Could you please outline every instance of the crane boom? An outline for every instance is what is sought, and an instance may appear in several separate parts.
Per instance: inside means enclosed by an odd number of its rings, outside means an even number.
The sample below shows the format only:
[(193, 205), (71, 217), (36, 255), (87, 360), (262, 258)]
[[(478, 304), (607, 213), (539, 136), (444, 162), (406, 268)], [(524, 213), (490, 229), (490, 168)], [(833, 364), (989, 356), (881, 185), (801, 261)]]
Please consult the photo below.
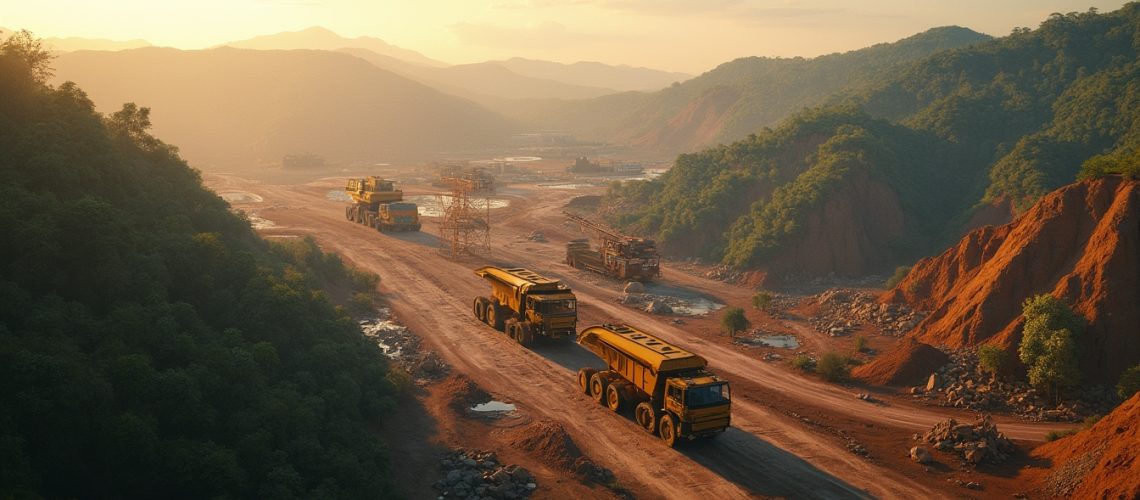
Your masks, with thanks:
[(590, 229), (614, 239), (632, 239), (632, 238), (623, 234), (619, 233), (614, 230), (602, 225), (579, 216), (563, 211), (562, 213), (569, 219), (580, 224), (583, 228)]

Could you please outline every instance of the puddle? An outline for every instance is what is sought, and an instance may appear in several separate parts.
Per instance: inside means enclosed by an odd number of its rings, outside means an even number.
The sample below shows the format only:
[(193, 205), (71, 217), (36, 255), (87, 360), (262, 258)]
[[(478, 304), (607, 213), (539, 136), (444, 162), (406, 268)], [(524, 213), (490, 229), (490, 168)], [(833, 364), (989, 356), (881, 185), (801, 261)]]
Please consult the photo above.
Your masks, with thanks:
[(218, 193), (218, 196), (230, 203), (259, 203), (263, 201), (263, 198), (258, 195), (249, 192), (233, 191)]
[(542, 160), (542, 157), (530, 156), (509, 156), (511, 157), (496, 158), (491, 161), (499, 162), (530, 162)]
[(390, 311), (385, 308), (378, 309), (379, 317), (362, 320), (359, 323), (362, 334), (371, 339), (379, 346), (386, 357), (394, 360), (398, 360), (405, 356), (405, 349), (412, 336), (411, 332), (404, 326), (390, 319)]
[[(416, 204), (420, 215), (426, 217), (441, 217), (443, 214), (443, 206), (440, 201), (447, 202), (452, 198), (450, 195), (417, 195), (413, 196), (405, 197), (405, 201), (411, 202)], [(480, 210), (504, 208), (510, 206), (510, 200), (501, 198), (493, 198), (477, 197), (472, 199), (472, 203), (473, 207)]]
[(645, 293), (626, 294), (623, 302), (628, 305), (643, 306), (655, 301), (659, 301), (668, 305), (674, 315), (687, 316), (703, 316), (726, 306), (701, 293), (681, 288), (670, 286), (655, 282), (645, 286)]
[(585, 189), (597, 187), (596, 185), (585, 183), (557, 183), (555, 184), (540, 184), (539, 186), (544, 188), (553, 189), (563, 189), (568, 190)]
[(262, 235), (262, 238), (269, 239), (295, 239), (299, 238), (299, 235), (285, 234), (281, 234), (277, 235)]
[(701, 316), (706, 315), (711, 312), (725, 307), (724, 304), (717, 303), (711, 300), (703, 298), (695, 299), (679, 299), (680, 305), (672, 306), (675, 314), (690, 316)]
[(771, 347), (789, 349), (798, 349), (800, 345), (797, 338), (792, 335), (765, 335), (763, 336), (738, 338), (737, 342), (750, 345), (761, 345)]
[(505, 413), (513, 411), (516, 409), (516, 405), (499, 401), (491, 401), (475, 405), (469, 409), (473, 411), (483, 413)]
[(256, 214), (252, 213), (248, 213), (247, 216), (249, 221), (252, 228), (256, 230), (267, 229), (277, 227), (277, 225), (272, 221), (261, 217)]
[(345, 202), (349, 202), (352, 200), (348, 193), (342, 190), (331, 190), (326, 194), (326, 198), (332, 201)]

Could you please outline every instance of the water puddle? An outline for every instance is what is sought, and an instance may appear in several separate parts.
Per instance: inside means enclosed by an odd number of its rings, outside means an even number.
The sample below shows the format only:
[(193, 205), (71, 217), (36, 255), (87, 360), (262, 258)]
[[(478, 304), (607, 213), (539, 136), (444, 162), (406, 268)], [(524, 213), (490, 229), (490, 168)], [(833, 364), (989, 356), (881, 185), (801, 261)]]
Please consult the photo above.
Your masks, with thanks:
[[(439, 217), (443, 216), (444, 208), (443, 203), (451, 202), (451, 195), (417, 195), (405, 197), (405, 201), (411, 202), (417, 205), (419, 214), (424, 217)], [(502, 198), (496, 198), (476, 197), (472, 199), (472, 206), (478, 210), (507, 208), (510, 204), (510, 200)]]
[(516, 410), (516, 405), (499, 401), (492, 400), (487, 402), (475, 405), (470, 408), (471, 411), (482, 413), (507, 413)]
[(544, 188), (553, 189), (572, 190), (593, 188), (598, 186), (587, 183), (555, 183), (553, 184), (540, 184), (539, 186)]
[(542, 157), (530, 156), (511, 156), (507, 157), (497, 158), (491, 161), (502, 162), (530, 162), (542, 160)]
[(218, 193), (218, 196), (229, 203), (258, 203), (263, 202), (263, 198), (258, 195), (249, 192), (233, 191)]
[(390, 312), (385, 308), (379, 308), (378, 313), (379, 317), (366, 319), (358, 322), (363, 335), (371, 339), (379, 346), (386, 357), (397, 361), (406, 355), (405, 349), (412, 339), (412, 334), (406, 327), (390, 319)]
[(765, 335), (763, 336), (738, 338), (737, 342), (743, 344), (757, 346), (762, 346), (789, 349), (798, 349), (800, 345), (797, 338), (793, 335)]
[(247, 216), (251, 226), (253, 229), (258, 230), (273, 228), (278, 226), (272, 221), (261, 217), (256, 214), (252, 213), (248, 213)]
[(348, 202), (352, 201), (352, 200), (348, 193), (342, 190), (332, 190), (327, 192), (326, 197), (328, 200), (340, 202)]
[(726, 307), (724, 305), (705, 298), (698, 298), (694, 299), (679, 299), (679, 305), (672, 306), (675, 314), (690, 316), (701, 316), (706, 315), (711, 312)]

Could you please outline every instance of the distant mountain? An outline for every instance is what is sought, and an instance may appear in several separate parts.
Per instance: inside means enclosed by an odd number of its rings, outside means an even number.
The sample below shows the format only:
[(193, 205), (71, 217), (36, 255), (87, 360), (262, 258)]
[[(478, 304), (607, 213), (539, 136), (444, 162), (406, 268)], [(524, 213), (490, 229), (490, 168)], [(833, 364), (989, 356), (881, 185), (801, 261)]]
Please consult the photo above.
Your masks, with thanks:
[(259, 36), (244, 40), (229, 42), (222, 45), (238, 48), (265, 50), (283, 50), (300, 49), (333, 50), (345, 48), (362, 48), (403, 61), (423, 66), (434, 67), (446, 66), (446, 64), (429, 58), (417, 52), (390, 44), (379, 38), (364, 36), (353, 38), (343, 37), (325, 28), (315, 26), (303, 30)]
[(122, 40), (116, 40), (93, 38), (71, 37), (63, 38), (47, 38), (43, 39), (43, 44), (51, 50), (60, 51), (95, 50), (121, 50), (132, 49), (151, 46), (152, 44), (142, 39)]
[(522, 76), (496, 63), (480, 63), (441, 67), (425, 67), (361, 48), (344, 48), (337, 51), (356, 56), (383, 68), (413, 79), (447, 93), (481, 102), (492, 99), (585, 99), (616, 93), (613, 89), (573, 85), (550, 80)]
[(548, 101), (499, 109), (540, 128), (569, 130), (589, 139), (631, 144), (644, 149), (675, 153), (740, 139), (765, 127), (774, 125), (796, 111), (825, 103), (839, 92), (865, 87), (878, 79), (891, 76), (896, 69), (937, 52), (989, 40), (988, 36), (961, 27), (945, 27), (933, 29), (893, 43), (886, 43), (850, 52), (812, 58), (744, 58), (726, 63), (695, 78), (651, 94), (628, 93), (591, 102), (561, 103)]
[(654, 91), (667, 87), (673, 83), (691, 79), (692, 75), (624, 65), (609, 65), (597, 62), (578, 62), (571, 64), (520, 58), (487, 62), (502, 66), (520, 75), (588, 87), (615, 89), (621, 91)]
[(235, 167), (278, 163), (285, 154), (308, 152), (321, 155), (332, 161), (400, 159), (421, 159), (457, 149), (486, 146), (502, 142), (515, 129), (508, 120), (464, 99), (450, 96), (351, 56), (329, 51), (298, 50), (282, 51), (226, 48), (192, 51), (150, 48), (113, 52), (83, 51), (63, 54), (55, 61), (57, 82), (71, 79), (82, 86), (102, 111), (114, 111), (126, 100), (151, 108), (155, 132), (180, 147), (184, 155), (201, 169), (216, 166)]

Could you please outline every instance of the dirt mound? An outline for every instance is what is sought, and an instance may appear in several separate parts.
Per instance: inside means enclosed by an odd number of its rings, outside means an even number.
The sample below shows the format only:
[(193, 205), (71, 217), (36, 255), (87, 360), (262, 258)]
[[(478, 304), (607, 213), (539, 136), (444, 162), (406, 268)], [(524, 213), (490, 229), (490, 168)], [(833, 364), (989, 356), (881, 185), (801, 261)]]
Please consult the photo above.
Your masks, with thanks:
[(448, 401), (448, 406), (453, 410), (457, 412), (463, 412), (475, 405), (491, 400), (490, 394), (480, 388), (472, 381), (466, 377), (461, 375), (451, 375), (439, 384), (436, 390), (440, 394)]
[(1114, 383), (1125, 368), (1140, 363), (1140, 309), (1134, 306), (1140, 302), (1140, 182), (1114, 177), (1072, 184), (1047, 195), (1019, 218), (1004, 226), (985, 226), (966, 235), (959, 243), (942, 254), (919, 262), (905, 279), (880, 299), (885, 302), (902, 302), (932, 313), (909, 334), (924, 343), (954, 347), (973, 346), (990, 341), (1012, 350), (1021, 339), (1021, 303), (1035, 295), (1049, 292), (1072, 305), (1090, 324), (1083, 337), (1084, 348), (1081, 363), (1091, 382)]
[(560, 423), (544, 419), (535, 421), (526, 426), (510, 430), (505, 435), (511, 447), (526, 452), (547, 465), (573, 471), (584, 479), (604, 484), (611, 482), (613, 478), (612, 472), (595, 464), (592, 460), (584, 456)]
[(1060, 497), (1079, 498), (1140, 498), (1140, 411), (1140, 394), (1137, 394), (1088, 429), (1071, 436), (1043, 445), (1032, 452), (1033, 457), (1051, 461), (1052, 467), (1042, 486), (1047, 493)]
[(924, 383), (931, 373), (951, 360), (946, 354), (931, 346), (917, 341), (912, 338), (901, 341), (895, 348), (880, 356), (871, 362), (853, 369), (852, 376), (869, 384), (894, 386), (917, 385)]

